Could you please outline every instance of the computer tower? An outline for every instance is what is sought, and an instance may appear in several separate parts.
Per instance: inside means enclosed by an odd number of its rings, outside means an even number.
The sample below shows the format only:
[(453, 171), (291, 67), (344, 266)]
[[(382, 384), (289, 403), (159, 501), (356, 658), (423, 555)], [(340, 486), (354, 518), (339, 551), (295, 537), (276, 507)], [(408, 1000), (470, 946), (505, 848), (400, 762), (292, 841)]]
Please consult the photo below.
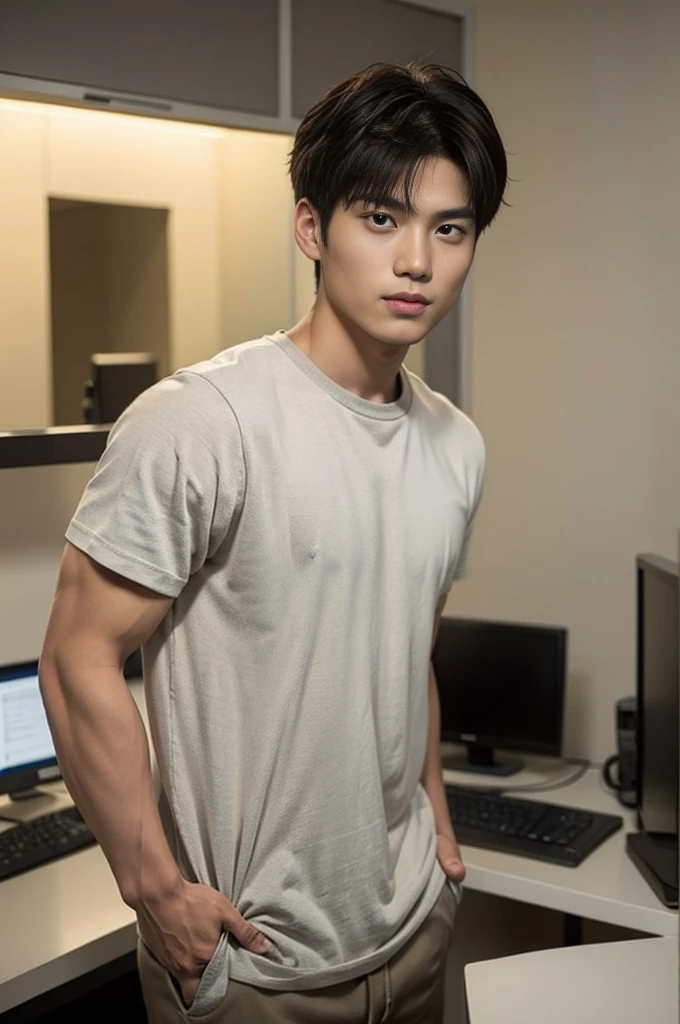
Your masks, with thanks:
[(115, 422), (123, 411), (138, 395), (157, 381), (157, 360), (151, 353), (139, 352), (130, 353), (94, 353), (91, 357), (91, 378), (86, 384), (85, 399), (83, 403), (83, 410), (85, 422), (97, 424), (106, 424)]

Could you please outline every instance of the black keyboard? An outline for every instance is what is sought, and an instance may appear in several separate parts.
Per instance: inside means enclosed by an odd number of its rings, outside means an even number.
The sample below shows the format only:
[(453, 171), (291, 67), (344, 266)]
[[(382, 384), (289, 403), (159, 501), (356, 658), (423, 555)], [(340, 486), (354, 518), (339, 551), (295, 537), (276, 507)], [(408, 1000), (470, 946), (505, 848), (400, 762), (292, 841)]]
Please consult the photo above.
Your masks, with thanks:
[(623, 820), (620, 816), (607, 814), (484, 792), (475, 792), (472, 788), (446, 784), (447, 801), (456, 836), (459, 843), (551, 862), (566, 866), (576, 866), (609, 836), (623, 826)]
[(78, 850), (96, 842), (95, 838), (75, 807), (68, 807), (16, 825), (0, 833), (0, 881)]

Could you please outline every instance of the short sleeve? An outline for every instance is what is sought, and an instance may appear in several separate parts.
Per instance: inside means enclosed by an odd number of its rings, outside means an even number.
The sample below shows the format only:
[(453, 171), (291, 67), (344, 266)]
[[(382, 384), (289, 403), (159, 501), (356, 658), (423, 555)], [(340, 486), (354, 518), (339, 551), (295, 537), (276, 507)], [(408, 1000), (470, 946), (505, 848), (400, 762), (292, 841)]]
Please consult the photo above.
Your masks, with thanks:
[(135, 400), (112, 427), (105, 450), (86, 489), (66, 533), (67, 540), (101, 564), (124, 577), (167, 596), (176, 597), (190, 578), (217, 550), (225, 540), (240, 511), (245, 490), (245, 465), (239, 425), (229, 402), (212, 383), (193, 371), (183, 371), (154, 385)]
[(452, 583), (465, 577), (469, 571), (470, 559), (470, 551), (475, 521), (483, 495), (484, 488), (486, 461), (486, 454), (484, 442), (478, 429), (474, 426), (474, 433), (471, 440), (467, 475), (470, 482), (471, 497), (465, 530), (451, 582)]

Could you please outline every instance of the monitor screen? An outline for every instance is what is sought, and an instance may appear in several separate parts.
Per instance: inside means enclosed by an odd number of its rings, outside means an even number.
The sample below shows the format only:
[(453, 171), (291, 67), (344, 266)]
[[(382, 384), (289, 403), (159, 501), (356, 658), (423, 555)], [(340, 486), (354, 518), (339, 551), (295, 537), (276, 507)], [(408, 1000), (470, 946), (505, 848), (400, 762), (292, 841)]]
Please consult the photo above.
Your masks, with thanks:
[(680, 642), (680, 606), (678, 565), (656, 556), (639, 556), (637, 560), (638, 648), (637, 702), (639, 719), (638, 743), (639, 825), (646, 834), (678, 835), (679, 710)]
[(441, 710), (441, 736), (443, 740), (475, 744), (479, 747), (496, 747), (557, 756), (561, 755), (566, 652), (566, 630), (562, 627), (538, 626), (453, 618), (442, 618), (432, 658), (438, 686)]
[(44, 708), (38, 682), (38, 661), (0, 668), (0, 793), (11, 793), (59, 776), (55, 751)]

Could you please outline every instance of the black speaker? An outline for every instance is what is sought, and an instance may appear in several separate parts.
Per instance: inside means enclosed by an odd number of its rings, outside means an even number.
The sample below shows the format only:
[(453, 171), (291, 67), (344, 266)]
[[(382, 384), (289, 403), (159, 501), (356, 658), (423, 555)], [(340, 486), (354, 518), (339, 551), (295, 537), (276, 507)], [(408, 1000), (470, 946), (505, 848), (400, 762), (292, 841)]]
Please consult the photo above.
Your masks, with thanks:
[[(637, 761), (637, 702), (635, 696), (618, 699), (615, 706), (615, 726), (617, 742), (617, 753), (606, 760), (603, 766), (603, 777), (606, 785), (616, 791), (619, 800), (625, 807), (636, 807), (638, 798)], [(616, 764), (616, 779), (612, 774), (612, 770)]]

